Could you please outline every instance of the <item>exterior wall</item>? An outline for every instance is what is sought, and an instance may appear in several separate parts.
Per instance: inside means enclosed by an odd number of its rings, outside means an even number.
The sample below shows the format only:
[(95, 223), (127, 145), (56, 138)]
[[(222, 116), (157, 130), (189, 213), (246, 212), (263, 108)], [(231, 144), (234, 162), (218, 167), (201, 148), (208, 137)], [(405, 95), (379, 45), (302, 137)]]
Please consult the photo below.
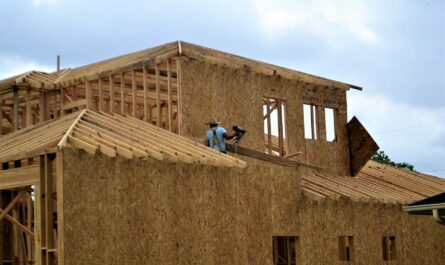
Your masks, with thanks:
[[(246, 69), (237, 69), (214, 65), (192, 60), (182, 62), (182, 87), (183, 135), (194, 137), (204, 137), (207, 127), (205, 123), (211, 116), (217, 116), (223, 122), (223, 126), (229, 129), (235, 124), (245, 128), (248, 132), (241, 145), (260, 151), (264, 150), (264, 125), (262, 102), (263, 96), (283, 99), (287, 101), (287, 130), (289, 153), (301, 152), (305, 153), (294, 158), (322, 166), (327, 172), (342, 175), (349, 175), (349, 156), (347, 130), (346, 91), (324, 87), (318, 87), (305, 83), (276, 76), (268, 76), (255, 73)], [(304, 138), (303, 103), (310, 103), (326, 107), (337, 109), (336, 131), (338, 142), (328, 142), (324, 140), (308, 140)], [(324, 112), (320, 110), (319, 129), (321, 133), (325, 131), (324, 120)]]
[(162, 162), (150, 159), (146, 161), (132, 161), (119, 158), (111, 159), (101, 155), (91, 156), (82, 151), (64, 149), (64, 181), (65, 265), (84, 264), (231, 264), (272, 264), (272, 235), (290, 235), (299, 236), (299, 264), (341, 264), (338, 260), (337, 237), (343, 235), (354, 235), (355, 261), (348, 264), (388, 264), (381, 259), (381, 235), (396, 235), (398, 260), (390, 264), (416, 265), (423, 264), (440, 265), (445, 263), (445, 228), (435, 223), (431, 217), (414, 217), (400, 211), (400, 207), (377, 204), (354, 203), (349, 200), (314, 202), (301, 195), (298, 171), (249, 160), (247, 169), (234, 169)]

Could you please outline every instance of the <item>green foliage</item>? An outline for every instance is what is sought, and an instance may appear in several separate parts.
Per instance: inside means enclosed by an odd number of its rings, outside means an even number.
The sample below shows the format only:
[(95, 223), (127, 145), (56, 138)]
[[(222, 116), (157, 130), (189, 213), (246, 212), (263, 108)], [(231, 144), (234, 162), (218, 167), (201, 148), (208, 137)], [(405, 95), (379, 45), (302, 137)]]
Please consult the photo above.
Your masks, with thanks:
[(386, 164), (397, 167), (398, 168), (405, 168), (411, 171), (414, 171), (414, 166), (410, 164), (405, 162), (397, 163), (393, 161), (386, 155), (384, 151), (378, 151), (378, 152), (374, 154), (371, 158), (371, 160), (384, 164)]

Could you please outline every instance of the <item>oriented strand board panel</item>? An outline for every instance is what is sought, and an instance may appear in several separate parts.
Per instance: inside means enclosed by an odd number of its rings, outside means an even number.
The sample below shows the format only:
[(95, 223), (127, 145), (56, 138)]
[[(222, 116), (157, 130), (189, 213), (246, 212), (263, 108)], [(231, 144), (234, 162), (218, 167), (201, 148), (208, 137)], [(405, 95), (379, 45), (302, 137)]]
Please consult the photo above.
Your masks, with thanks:
[[(264, 151), (264, 123), (262, 101), (264, 97), (278, 98), (286, 101), (286, 133), (288, 140), (289, 153), (303, 152), (303, 155), (291, 158), (321, 166), (329, 173), (343, 175), (349, 175), (349, 157), (348, 140), (346, 126), (347, 122), (346, 107), (346, 91), (329, 87), (321, 87), (295, 80), (291, 80), (278, 76), (272, 76), (255, 73), (248, 68), (238, 69), (211, 64), (195, 60), (184, 60), (182, 66), (183, 135), (193, 137), (204, 137), (208, 128), (205, 124), (210, 117), (218, 116), (223, 126), (230, 132), (232, 125), (239, 125), (248, 131), (241, 145), (259, 151)], [(304, 136), (303, 103), (309, 103), (336, 109), (338, 113), (336, 121), (336, 132), (338, 140), (333, 142), (328, 142), (324, 140), (306, 140)], [(321, 131), (325, 130), (325, 124), (320, 122), (319, 126)]]
[(358, 119), (354, 116), (349, 122), (347, 126), (348, 133), (349, 137), (349, 146), (351, 175), (355, 176), (360, 170), (369, 160), (372, 156), (379, 148), (379, 147), (363, 125), (362, 125)]
[(354, 236), (355, 264), (383, 264), (381, 256), (381, 236), (395, 235), (397, 242), (397, 264), (412, 265), (424, 264), (441, 265), (445, 263), (445, 230), (430, 217), (410, 216), (401, 210), (399, 205), (358, 203), (343, 199), (337, 201), (331, 200), (313, 201), (301, 194), (299, 171), (248, 159), (248, 166), (244, 169), (226, 168), (163, 162), (152, 159), (137, 161), (118, 158), (110, 159), (102, 155), (93, 156), (81, 151), (65, 149), (64, 154), (65, 260), (65, 265), (134, 264), (194, 264), (229, 265), (246, 264), (257, 265), (272, 264), (272, 236), (291, 235), (299, 237), (299, 264), (338, 264), (338, 236), (345, 235)]

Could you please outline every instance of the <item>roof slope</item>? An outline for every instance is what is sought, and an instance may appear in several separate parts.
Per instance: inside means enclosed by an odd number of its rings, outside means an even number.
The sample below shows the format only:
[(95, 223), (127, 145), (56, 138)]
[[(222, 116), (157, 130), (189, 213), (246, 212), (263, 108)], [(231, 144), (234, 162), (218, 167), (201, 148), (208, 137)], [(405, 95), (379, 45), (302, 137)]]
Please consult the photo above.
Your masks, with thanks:
[(35, 88), (55, 88), (54, 82), (64, 74), (70, 70), (68, 69), (65, 69), (51, 73), (48, 73), (40, 71), (31, 71), (20, 74), (6, 79), (0, 80), (0, 90), (3, 90), (15, 85), (16, 86), (25, 86), (29, 85)]
[(168, 54), (179, 55), (179, 50), (177, 42), (173, 42), (154, 47), (131, 53), (108, 59), (94, 63), (79, 67), (71, 69), (64, 75), (60, 79), (56, 80), (56, 83), (62, 83), (70, 80), (82, 78), (86, 76), (102, 73), (113, 70), (122, 68), (127, 66), (131, 66), (141, 63), (141, 61), (148, 60), (167, 53)]
[(386, 203), (399, 203), (403, 204), (410, 203), (435, 195), (445, 192), (445, 179), (440, 178), (412, 171), (408, 171), (390, 166), (381, 164), (370, 160), (361, 170), (356, 177), (339, 177), (329, 176), (322, 173), (309, 173), (303, 177), (302, 183), (304, 191), (309, 195), (318, 196), (321, 198), (330, 197), (328, 198), (338, 199), (342, 197), (346, 197), (356, 201), (378, 201)]
[(126, 117), (115, 114), (98, 113), (90, 110), (82, 110), (59, 119), (18, 131), (14, 133), (0, 137), (0, 161), (3, 162), (27, 158), (43, 153), (45, 149), (58, 146), (59, 148), (72, 147), (82, 149), (89, 153), (94, 154), (100, 152), (107, 156), (112, 157), (120, 156), (129, 159), (144, 159), (151, 157), (160, 160), (167, 160), (173, 162), (196, 163), (216, 166), (239, 167), (246, 167), (246, 162), (216, 151), (201, 144), (132, 117)]
[[(83, 66), (70, 69), (64, 73), (48, 83), (44, 83), (45, 88), (52, 88), (56, 86), (65, 86), (86, 80), (94, 80), (101, 76), (123, 72), (134, 69), (139, 69), (153, 63), (158, 63), (166, 59), (180, 55), (197, 60), (205, 61), (210, 63), (237, 68), (247, 69), (267, 75), (280, 76), (287, 78), (306, 82), (324, 86), (330, 86), (345, 89), (353, 88), (361, 90), (361, 88), (357, 86), (294, 70), (251, 59), (220, 51), (189, 43), (180, 41), (176, 41), (162, 45), (101, 61)], [(6, 79), (0, 82), (0, 88), (2, 83), (7, 84)]]

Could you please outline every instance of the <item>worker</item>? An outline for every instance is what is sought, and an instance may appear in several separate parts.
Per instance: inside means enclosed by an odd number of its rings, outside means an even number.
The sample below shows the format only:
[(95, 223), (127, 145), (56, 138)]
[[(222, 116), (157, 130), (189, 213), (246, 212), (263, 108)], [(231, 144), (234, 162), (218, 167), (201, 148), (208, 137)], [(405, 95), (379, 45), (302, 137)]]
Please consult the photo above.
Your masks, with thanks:
[(220, 123), (217, 118), (212, 118), (207, 124), (210, 128), (207, 132), (206, 142), (207, 146), (208, 146), (214, 149), (223, 153), (227, 153), (226, 152), (225, 140), (229, 140), (234, 138), (236, 136), (236, 132), (232, 133), (234, 134), (229, 134), (226, 129), (220, 126), (219, 127)]

